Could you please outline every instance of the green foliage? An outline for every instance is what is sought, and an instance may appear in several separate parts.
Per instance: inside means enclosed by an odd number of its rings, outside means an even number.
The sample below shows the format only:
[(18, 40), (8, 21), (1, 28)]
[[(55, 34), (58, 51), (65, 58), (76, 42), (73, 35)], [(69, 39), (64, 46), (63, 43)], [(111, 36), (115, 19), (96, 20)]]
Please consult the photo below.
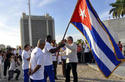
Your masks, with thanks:
[(81, 42), (81, 45), (84, 41), (81, 39), (79, 39), (75, 42), (78, 44), (80, 44)]
[(124, 17), (125, 13), (125, 0), (116, 0), (116, 2), (115, 3), (111, 3), (110, 6), (114, 7), (110, 10), (109, 14), (112, 14), (113, 18), (117, 18)]

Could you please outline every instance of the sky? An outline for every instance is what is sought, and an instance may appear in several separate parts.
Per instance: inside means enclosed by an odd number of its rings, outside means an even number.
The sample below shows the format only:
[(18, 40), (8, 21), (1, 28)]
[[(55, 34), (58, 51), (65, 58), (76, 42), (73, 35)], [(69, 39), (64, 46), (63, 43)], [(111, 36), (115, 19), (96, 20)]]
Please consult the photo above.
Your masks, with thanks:
[[(28, 0), (1, 0), (0, 5), (0, 44), (11, 45), (9, 46), (15, 47), (21, 44), (20, 31), (20, 18), (22, 17), (22, 13), (25, 12), (27, 15), (28, 13)], [(47, 13), (54, 18), (55, 22), (55, 30), (56, 34), (55, 35), (58, 43), (61, 40), (64, 34), (66, 28), (72, 15), (74, 9), (77, 2), (77, 0), (31, 0), (31, 14), (34, 15), (45, 15)], [(101, 19), (102, 20), (108, 20), (110, 16), (111, 19), (111, 15), (110, 15), (109, 15), (109, 11), (112, 7), (108, 5), (116, 1), (114, 0), (90, 0), (90, 1)], [(84, 37), (82, 35), (74, 26), (70, 25), (69, 30), (68, 28), (67, 36), (72, 35), (76, 42), (77, 39), (83, 39)]]

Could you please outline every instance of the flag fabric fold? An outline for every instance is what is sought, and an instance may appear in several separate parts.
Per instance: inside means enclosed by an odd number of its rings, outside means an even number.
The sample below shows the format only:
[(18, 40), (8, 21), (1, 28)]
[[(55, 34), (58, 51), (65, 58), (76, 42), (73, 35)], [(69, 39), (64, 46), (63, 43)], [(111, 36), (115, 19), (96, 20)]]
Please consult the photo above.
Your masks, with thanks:
[(71, 19), (70, 21), (84, 36), (88, 42), (88, 44), (89, 44), (95, 60), (98, 66), (101, 71), (105, 76), (105, 77), (109, 77), (114, 70), (118, 67), (121, 62), (121, 60), (125, 59), (119, 48), (117, 44), (110, 33), (106, 27), (102, 22), (98, 16), (94, 9), (89, 1), (90, 0), (78, 0), (77, 4)]

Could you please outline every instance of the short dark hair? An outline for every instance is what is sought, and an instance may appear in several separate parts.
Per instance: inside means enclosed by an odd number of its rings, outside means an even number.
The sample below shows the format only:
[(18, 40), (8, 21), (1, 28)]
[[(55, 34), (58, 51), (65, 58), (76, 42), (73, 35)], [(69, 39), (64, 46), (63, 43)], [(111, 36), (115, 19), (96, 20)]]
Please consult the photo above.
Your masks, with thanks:
[(70, 39), (72, 42), (73, 40), (72, 36), (69, 36), (68, 39)]
[(48, 39), (52, 38), (51, 35), (48, 35), (46, 39), (48, 40)]
[(27, 44), (24, 46), (24, 49), (28, 47), (29, 46), (31, 45)]
[(12, 48), (8, 48), (7, 51), (12, 51), (13, 49)]

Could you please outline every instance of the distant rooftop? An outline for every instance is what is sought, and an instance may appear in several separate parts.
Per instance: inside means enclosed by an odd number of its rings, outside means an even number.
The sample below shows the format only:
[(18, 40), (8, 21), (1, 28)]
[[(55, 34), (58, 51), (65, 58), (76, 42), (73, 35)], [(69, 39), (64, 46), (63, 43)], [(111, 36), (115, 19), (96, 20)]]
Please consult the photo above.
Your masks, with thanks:
[[(43, 20), (47, 19), (50, 20), (48, 19), (53, 20), (52, 15), (51, 17), (48, 13), (42, 16), (35, 15), (31, 15), (31, 19), (33, 19), (36, 20), (34, 19), (39, 20)], [(28, 19), (29, 15), (26, 15), (26, 13), (22, 13), (22, 19)]]
[(104, 22), (108, 20), (115, 20), (113, 21), (118, 20), (125, 20), (125, 17), (121, 18), (119, 18), (115, 19), (117, 18), (113, 18), (105, 20), (104, 21)]

